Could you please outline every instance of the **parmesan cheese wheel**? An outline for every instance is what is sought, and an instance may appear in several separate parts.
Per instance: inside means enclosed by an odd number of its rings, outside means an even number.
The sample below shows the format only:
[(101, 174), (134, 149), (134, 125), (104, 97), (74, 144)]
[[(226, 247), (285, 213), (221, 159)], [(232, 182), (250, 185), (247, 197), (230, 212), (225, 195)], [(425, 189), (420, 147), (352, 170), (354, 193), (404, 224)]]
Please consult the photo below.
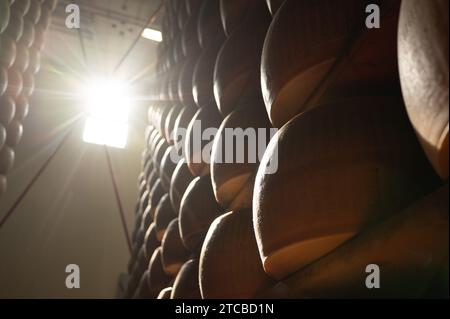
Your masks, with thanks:
[(344, 100), (316, 108), (297, 117), (284, 126), (271, 141), (260, 165), (255, 184), (253, 203), (255, 230), (261, 258), (266, 272), (278, 280), (307, 265), (331, 251), (372, 224), (395, 213), (438, 186), (439, 180), (428, 163), (415, 137), (404, 110), (400, 99), (383, 97), (369, 97)]
[(173, 276), (176, 276), (183, 264), (188, 260), (190, 253), (186, 248), (183, 243), (180, 234), (179, 228), (178, 217), (170, 222), (162, 240), (162, 257), (163, 265), (165, 272)]
[(201, 299), (201, 297), (198, 279), (198, 259), (191, 259), (184, 264), (176, 277), (172, 290), (171, 299)]
[(199, 278), (201, 294), (204, 299), (232, 299), (241, 298), (245, 299), (254, 298), (257, 293), (264, 290), (274, 283), (265, 273), (260, 260), (253, 227), (251, 210), (242, 210), (230, 212), (217, 218), (211, 225), (207, 234), (201, 251), (199, 269)]
[(403, 1), (401, 9), (398, 38), (399, 62), (400, 75), (403, 94), (409, 117), (420, 141), (429, 159), (443, 180), (448, 180), (449, 158), (448, 138), (449, 126), (449, 66), (448, 62), (449, 48), (448, 40), (449, 34), (449, 26), (448, 1), (437, 0), (429, 1)]

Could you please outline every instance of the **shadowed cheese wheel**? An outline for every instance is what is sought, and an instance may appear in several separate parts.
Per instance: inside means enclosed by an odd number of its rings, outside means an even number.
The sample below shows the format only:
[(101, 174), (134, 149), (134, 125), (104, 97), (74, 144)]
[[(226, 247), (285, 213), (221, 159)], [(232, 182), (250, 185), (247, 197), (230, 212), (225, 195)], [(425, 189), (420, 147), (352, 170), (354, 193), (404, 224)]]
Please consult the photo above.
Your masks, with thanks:
[(48, 6), (51, 10), (53, 12), (56, 8), (58, 4), (58, 0), (44, 0), (43, 3), (44, 6)]
[(147, 258), (143, 247), (139, 251), (137, 259), (132, 271), (130, 279), (128, 283), (127, 294), (128, 295), (132, 297), (134, 294), (136, 290), (142, 275), (147, 268), (149, 263), (149, 259)]
[(26, 13), (27, 14), (30, 8), (30, 4), (32, 0), (16, 0), (12, 3), (11, 7), (11, 11), (23, 17)]
[(184, 150), (186, 132), (190, 122), (195, 114), (197, 109), (192, 107), (187, 106), (182, 109), (176, 120), (174, 130), (174, 145), (178, 151), (178, 152), (182, 153)]
[(15, 42), (8, 36), (4, 34), (0, 38), (0, 64), (7, 69), (11, 67), (15, 61), (17, 48)]
[(142, 188), (143, 192), (139, 200), (140, 210), (142, 212), (144, 212), (149, 204), (150, 196), (150, 192), (145, 186)]
[(37, 25), (47, 31), (50, 26), (52, 18), (52, 12), (51, 8), (47, 5), (43, 5), (42, 7), (41, 5), (41, 15)]
[(155, 215), (156, 235), (158, 240), (161, 241), (168, 226), (171, 221), (177, 217), (177, 216), (173, 210), (172, 206), (170, 202), (170, 198), (168, 194), (165, 194), (161, 199), (158, 204), (155, 210)]
[(43, 51), (45, 46), (45, 30), (38, 26), (35, 26), (35, 38), (33, 43), (33, 47), (38, 50), (41, 51)]
[(222, 45), (226, 38), (223, 35), (217, 39), (206, 48), (202, 52), (196, 63), (192, 80), (192, 92), (194, 100), (197, 106), (201, 108), (211, 106), (211, 103), (214, 102), (214, 90), (213, 86), (214, 76), (214, 69), (217, 56)]
[(0, 97), (3, 95), (6, 90), (8, 83), (7, 73), (5, 68), (4, 67), (0, 65)]
[(34, 91), (35, 87), (35, 84), (34, 75), (29, 72), (25, 72), (22, 74), (23, 78), (23, 85), (22, 94), (28, 97), (31, 96)]
[(148, 205), (143, 212), (141, 221), (143, 230), (144, 229), (148, 229), (153, 222), (152, 211), (151, 207), (152, 206)]
[(164, 272), (162, 264), (161, 253), (161, 246), (155, 250), (150, 260), (149, 267), (148, 287), (150, 288), (151, 298), (156, 298), (161, 290), (168, 286), (170, 281), (171, 277)]
[(198, 277), (198, 259), (191, 259), (184, 264), (178, 273), (174, 282), (171, 295), (171, 299), (201, 299)]
[(198, 24), (198, 39), (201, 47), (204, 49), (209, 46), (212, 42), (216, 41), (217, 37), (224, 36), (224, 34), (221, 22), (220, 11), (220, 0), (208, 0), (203, 2), (202, 6), (199, 13)]
[(192, 15), (199, 11), (202, 4), (204, 0), (186, 0), (186, 10), (189, 15)]
[(156, 227), (155, 223), (152, 223), (148, 228), (145, 234), (144, 241), (144, 245), (145, 253), (149, 261), (151, 257), (156, 249), (159, 247), (160, 243), (157, 238), (156, 235)]
[(14, 119), (9, 125), (7, 128), (7, 138), (6, 143), (11, 147), (13, 147), (17, 145), (20, 141), (22, 137), (23, 133), (23, 128), (22, 124), (18, 121)]
[(414, 135), (400, 99), (383, 97), (368, 97), (344, 100), (316, 108), (297, 117), (284, 126), (272, 139), (261, 161), (255, 183), (253, 204), (255, 231), (262, 261), (266, 272), (277, 279), (281, 279), (324, 255), (375, 222), (392, 214), (438, 186), (439, 180), (428, 163)]
[(15, 98), (21, 94), (23, 87), (23, 79), (22, 75), (20, 71), (14, 68), (10, 68), (8, 71), (8, 86), (5, 94)]
[(13, 65), (13, 68), (17, 69), (18, 71), (22, 73), (28, 68), (29, 64), (29, 56), (28, 49), (24, 46), (20, 44), (18, 45), (17, 46), (17, 53), (15, 61)]
[[(448, 196), (448, 184), (416, 202), (398, 214), (363, 233), (358, 237), (335, 250), (328, 255), (290, 277), (273, 288), (270, 293), (262, 296), (272, 298), (424, 298), (430, 288), (438, 288), (432, 284), (437, 281), (439, 286), (444, 286), (443, 290), (433, 290), (434, 297), (447, 298), (448, 294), (448, 267), (442, 275), (441, 270), (448, 262), (449, 247), (448, 240), (449, 227), (448, 220), (449, 201)], [(380, 287), (376, 289), (367, 289), (365, 283), (369, 274), (366, 270), (367, 265), (378, 265), (380, 273)]]
[(145, 299), (152, 298), (148, 284), (148, 280), (149, 272), (147, 269), (142, 275), (137, 288), (133, 296), (133, 299)]
[(178, 162), (181, 158), (177, 153), (177, 152), (174, 146), (169, 146), (166, 151), (161, 161), (161, 169), (160, 171), (161, 183), (166, 192), (170, 192), (170, 185), (172, 176)]
[(33, 23), (36, 24), (38, 23), (41, 16), (41, 2), (39, 1), (30, 0), (30, 7), (24, 18), (29, 20)]
[(179, 222), (178, 217), (170, 222), (162, 240), (162, 258), (164, 270), (169, 274), (173, 276), (177, 276), (176, 275), (184, 263), (188, 260), (190, 253), (186, 248), (183, 243), (180, 235), (179, 226)]
[(161, 167), (162, 159), (168, 147), (168, 145), (165, 139), (161, 139), (156, 146), (154, 151), (153, 158), (153, 163), (156, 168), (160, 168)]
[(197, 30), (198, 22), (198, 18), (199, 12), (198, 10), (192, 14), (188, 19), (187, 23), (182, 29), (181, 41), (182, 49), (184, 56), (188, 57), (195, 56), (201, 50), (200, 45), (198, 38), (198, 28)]
[(9, 23), (10, 17), (10, 8), (8, 2), (8, 0), (0, 0), (0, 34), (4, 32), (7, 27)]
[(220, 8), (222, 25), (226, 36), (229, 36), (245, 18), (247, 15), (252, 13), (251, 10), (255, 8), (251, 7), (262, 1), (256, 0), (220, 0)]
[(164, 195), (165, 193), (164, 188), (162, 187), (160, 179), (158, 179), (155, 183), (153, 187), (150, 192), (150, 199), (149, 204), (151, 208), (151, 212), (150, 213), (154, 221), (154, 216), (156, 208), (159, 202)]
[(150, 191), (158, 179), (159, 175), (159, 173), (155, 170), (153, 170), (147, 178), (147, 189)]
[(256, 5), (252, 5), (245, 18), (239, 26), (228, 38), (222, 47), (219, 53), (215, 64), (214, 75), (214, 94), (216, 103), (223, 116), (228, 115), (232, 110), (236, 108), (239, 101), (247, 94), (252, 94), (257, 91), (261, 91), (260, 72), (260, 65), (262, 49), (266, 33), (270, 23), (271, 17), (266, 5), (262, 1), (258, 1)]
[(205, 108), (201, 108), (194, 116), (187, 129), (186, 136), (184, 153), (186, 161), (193, 176), (200, 176), (209, 175), (210, 165), (210, 156), (213, 142), (217, 129), (220, 125), (222, 119), (216, 108), (212, 107)]
[(172, 290), (172, 287), (167, 287), (169, 288), (165, 288), (162, 290), (161, 291), (158, 296), (157, 299), (170, 299), (171, 294)]
[[(261, 96), (258, 96), (251, 105), (243, 104), (224, 119), (214, 140), (211, 157), (211, 180), (215, 196), (217, 201), (222, 207), (232, 209), (248, 208), (252, 206), (252, 199), (254, 182), (260, 159), (270, 139), (270, 129), (271, 125), (264, 108), (264, 103)], [(231, 140), (227, 132), (229, 130), (233, 130), (232, 132), (238, 137), (246, 138), (240, 142), (235, 139)], [(233, 153), (226, 149), (233, 144)]]
[(171, 182), (170, 193), (170, 199), (175, 213), (178, 214), (179, 212), (181, 200), (186, 190), (193, 178), (193, 177), (187, 165), (186, 161), (183, 158), (177, 165), (172, 176)]
[(219, 217), (211, 224), (201, 251), (199, 269), (199, 279), (202, 298), (207, 299), (228, 299), (241, 298), (245, 299), (254, 298), (257, 293), (267, 288), (273, 283), (271, 278), (266, 275), (260, 261), (258, 250), (253, 229), (252, 216), (251, 210), (241, 210), (239, 211), (233, 211)]
[(196, 177), (189, 185), (182, 199), (179, 214), (179, 222), (180, 234), (184, 244), (193, 253), (199, 252), (205, 236), (212, 221), (222, 213), (222, 208), (216, 203), (209, 176)]
[(396, 40), (400, 0), (384, 1), (380, 7), (381, 12), (380, 19), (381, 28), (368, 29), (365, 24), (366, 15), (365, 8), (371, 2), (355, 0), (346, 1), (330, 0), (320, 1), (312, 5), (310, 1), (287, 0), (278, 11), (271, 24), (264, 45), (261, 67), (261, 78), (262, 90), (268, 114), (275, 127), (280, 127), (297, 114), (326, 101), (332, 101), (338, 98), (366, 95), (384, 95), (389, 92), (398, 90), (397, 39)]
[[(179, 62), (180, 58), (177, 58), (176, 61), (177, 63), (170, 69), (169, 82), (169, 100), (174, 102), (178, 100), (178, 83), (180, 76), (181, 71), (184, 64), (185, 63)], [(169, 112), (170, 110), (172, 108), (169, 108)], [(163, 125), (165, 124), (164, 122)]]
[(35, 37), (35, 31), (34, 26), (29, 20), (25, 20), (24, 22), (23, 29), (24, 27), (23, 31), (22, 36), (20, 40), (20, 44), (27, 48), (30, 48), (32, 45), (34, 41)]
[(20, 39), (22, 35), (24, 27), (24, 21), (22, 16), (21, 15), (14, 12), (11, 12), (10, 19), (8, 26), (5, 31), (5, 34), (9, 35), (13, 41), (17, 43)]
[(284, 2), (286, 0), (266, 0), (269, 10), (273, 17), (275, 15), (277, 11), (281, 6)]
[(15, 115), (16, 110), (16, 106), (13, 99), (8, 96), (4, 95), (0, 97), (0, 122), (4, 127), (8, 127), (9, 123), (11, 122)]
[(185, 107), (195, 108), (196, 106), (195, 101), (193, 95), (193, 76), (196, 63), (197, 63), (198, 57), (197, 55), (192, 55), (186, 59), (182, 68), (181, 68), (179, 81), (178, 84), (178, 95), (179, 99)]
[(6, 131), (5, 127), (1, 124), (0, 125), (0, 149), (5, 145), (6, 139), (7, 138)]
[(443, 179), (448, 180), (449, 158), (448, 138), (449, 126), (449, 67), (448, 60), (449, 46), (448, 42), (449, 32), (449, 27), (448, 1), (435, 0), (431, 1), (420, 1), (415, 0), (402, 2), (399, 27), (399, 34), (398, 38), (400, 75), (403, 95), (410, 120), (428, 157), (436, 170)]
[(40, 61), (41, 55), (39, 51), (32, 47), (29, 50), (29, 54), (30, 58), (29, 65), (27, 71), (28, 71), (32, 74), (36, 74), (40, 69)]
[(13, 167), (14, 166), (15, 154), (14, 150), (9, 146), (8, 145), (4, 145), (0, 151), (0, 175), (6, 175)]
[(7, 180), (6, 176), (2, 175), (0, 175), (0, 197), (6, 192), (7, 188)]
[(165, 137), (168, 144), (171, 145), (174, 143), (174, 128), (176, 119), (180, 112), (182, 108), (181, 105), (177, 104), (172, 107), (172, 108), (165, 120)]

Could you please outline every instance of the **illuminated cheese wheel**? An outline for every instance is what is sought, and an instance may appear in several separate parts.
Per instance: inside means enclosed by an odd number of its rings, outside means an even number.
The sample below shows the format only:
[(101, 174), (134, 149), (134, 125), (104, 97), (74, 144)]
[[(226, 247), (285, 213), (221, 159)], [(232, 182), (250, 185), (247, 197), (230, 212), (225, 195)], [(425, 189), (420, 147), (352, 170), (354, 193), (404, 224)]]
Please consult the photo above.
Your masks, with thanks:
[(202, 298), (207, 299), (245, 299), (254, 298), (257, 293), (269, 287), (274, 282), (265, 273), (260, 260), (253, 227), (251, 210), (242, 210), (238, 211), (233, 211), (219, 217), (211, 224), (201, 251), (199, 267), (199, 279)]
[(203, 49), (207, 48), (210, 44), (217, 40), (217, 37), (224, 36), (223, 30), (221, 22), (220, 11), (220, 0), (209, 0), (203, 2), (202, 6), (199, 13), (198, 24), (198, 38), (200, 45)]
[(6, 90), (8, 83), (8, 76), (5, 68), (0, 65), (0, 97), (3, 95)]
[(149, 266), (149, 270), (148, 285), (150, 289), (151, 298), (156, 298), (161, 290), (168, 286), (170, 281), (171, 277), (164, 272), (162, 264), (161, 253), (161, 246), (154, 251), (154, 252), (150, 260)]
[(8, 26), (10, 18), (10, 7), (8, 1), (9, 0), (0, 0), (0, 34), (2, 34)]
[(8, 86), (5, 94), (15, 98), (21, 94), (23, 87), (23, 79), (22, 75), (20, 71), (14, 68), (10, 68), (8, 71)]
[[(449, 201), (447, 184), (408, 207), (394, 216), (366, 231), (353, 240), (338, 248), (326, 256), (278, 284), (262, 297), (267, 298), (415, 298), (448, 298), (448, 261), (449, 247), (448, 240), (449, 228), (448, 219)], [(370, 274), (374, 274), (374, 268), (366, 272), (367, 265), (375, 265), (379, 266), (380, 286), (376, 289), (367, 289), (365, 284)]]
[(145, 254), (149, 260), (153, 254), (155, 250), (159, 247), (160, 243), (158, 240), (156, 236), (156, 227), (155, 223), (152, 223), (148, 228), (145, 234), (144, 241), (144, 246)]
[(262, 49), (266, 33), (270, 23), (271, 17), (266, 5), (261, 1), (257, 1), (257, 4), (253, 5), (246, 17), (233, 33), (229, 36), (219, 52), (215, 65), (214, 74), (214, 93), (216, 104), (224, 117), (237, 107), (238, 102), (242, 100), (244, 96), (261, 90), (260, 73), (260, 64)]
[(168, 147), (161, 161), (161, 166), (160, 173), (161, 183), (166, 192), (170, 192), (170, 185), (172, 176), (178, 162), (181, 158), (177, 153), (177, 152), (174, 146), (169, 146), (171, 147)]
[(7, 128), (7, 138), (6, 143), (11, 147), (13, 147), (17, 145), (20, 141), (22, 137), (23, 133), (23, 128), (22, 124), (18, 121), (14, 119), (9, 125)]
[[(197, 106), (201, 108), (211, 106), (211, 103), (214, 102), (214, 90), (213, 86), (214, 76), (214, 70), (216, 59), (223, 42), (225, 41), (225, 36), (216, 37), (216, 41), (203, 50), (195, 65), (192, 83), (192, 92), (194, 100)], [(213, 107), (217, 107), (214, 104)]]
[(165, 288), (162, 290), (161, 291), (158, 296), (157, 299), (170, 299), (171, 294), (172, 290), (172, 287), (167, 287), (169, 288)]
[(7, 188), (7, 180), (6, 176), (2, 175), (0, 175), (0, 197), (6, 192)]
[(150, 192), (150, 197), (149, 206), (151, 207), (151, 211), (150, 213), (154, 221), (154, 216), (156, 208), (159, 202), (163, 196), (164, 196), (165, 192), (164, 188), (162, 187), (160, 179), (158, 179), (155, 183)]
[(179, 226), (179, 222), (178, 218), (172, 220), (168, 226), (161, 243), (162, 249), (162, 260), (164, 269), (166, 273), (171, 275), (176, 276), (183, 264), (188, 260), (190, 253), (186, 248), (183, 243), (180, 235)]
[(22, 35), (24, 28), (24, 22), (23, 18), (24, 17), (19, 14), (12, 12), (11, 13), (10, 18), (8, 26), (5, 31), (5, 35), (6, 34), (11, 37), (11, 39), (17, 43), (20, 39)]
[(369, 2), (356, 0), (345, 1), (331, 0), (321, 1), (314, 5), (309, 1), (286, 0), (273, 19), (264, 44), (261, 67), (261, 78), (262, 90), (268, 114), (275, 127), (280, 127), (296, 115), (325, 101), (332, 101), (338, 98), (366, 95), (383, 95), (389, 92), (398, 90), (398, 74), (396, 40), (400, 0), (383, 2), (380, 6), (380, 23), (382, 27), (377, 29), (368, 29), (364, 23), (368, 15), (364, 12)]
[(198, 279), (198, 259), (191, 259), (184, 264), (178, 273), (175, 280), (172, 288), (171, 299), (201, 299), (201, 297)]
[(165, 194), (161, 199), (158, 204), (155, 210), (155, 215), (156, 235), (158, 240), (161, 241), (163, 237), (170, 222), (178, 216), (173, 210), (172, 206), (170, 202), (170, 198), (168, 194)]
[(11, 67), (15, 61), (17, 48), (15, 43), (10, 37), (6, 35), (2, 35), (0, 38), (0, 64), (7, 69)]
[(150, 291), (148, 284), (149, 270), (145, 270), (140, 279), (137, 288), (133, 296), (133, 299), (145, 299), (150, 298), (152, 297)]
[(22, 73), (28, 68), (29, 64), (29, 56), (28, 49), (24, 46), (19, 44), (17, 47), (17, 53), (16, 58), (14, 62), (13, 67), (21, 73)]
[(275, 15), (277, 11), (281, 6), (284, 2), (286, 0), (266, 0), (269, 10), (273, 17)]
[(158, 179), (159, 177), (159, 173), (155, 170), (153, 170), (147, 178), (147, 189), (150, 190), (151, 190), (154, 185)]
[(408, 114), (426, 154), (436, 170), (443, 179), (448, 179), (449, 155), (448, 141), (449, 129), (449, 111), (448, 106), (449, 86), (448, 81), (449, 77), (448, 56), (449, 49), (448, 40), (449, 34), (448, 25), (449, 21), (448, 8), (448, 1), (420, 1), (415, 0), (402, 2), (398, 38), (400, 75), (403, 94)]
[(262, 261), (266, 272), (277, 279), (281, 279), (326, 254), (373, 223), (394, 213), (438, 186), (439, 181), (425, 157), (414, 135), (400, 99), (383, 97), (367, 97), (344, 100), (316, 108), (298, 116), (283, 127), (272, 139), (262, 159), (255, 182), (253, 206), (256, 236)]
[(149, 204), (150, 196), (150, 191), (144, 186), (142, 190), (143, 190), (143, 192), (139, 200), (140, 207), (140, 211), (143, 213)]
[(199, 176), (209, 175), (210, 169), (210, 156), (213, 140), (216, 132), (221, 123), (222, 119), (218, 111), (215, 107), (208, 107), (199, 109), (192, 119), (187, 129), (184, 152), (185, 158), (192, 175)]
[(189, 185), (182, 199), (179, 214), (179, 225), (181, 238), (185, 246), (192, 252), (199, 252), (205, 236), (212, 221), (224, 211), (217, 203), (215, 199), (209, 176), (196, 177)]
[(180, 207), (181, 200), (186, 190), (193, 178), (193, 177), (187, 165), (186, 161), (183, 158), (177, 165), (172, 176), (170, 192), (170, 198), (174, 211), (178, 214)]
[(148, 229), (153, 222), (152, 211), (152, 207), (149, 205), (148, 204), (143, 212), (141, 220), (142, 228), (144, 229)]
[(4, 95), (0, 97), (0, 123), (5, 127), (7, 127), (14, 117), (15, 116), (16, 106), (14, 101), (10, 96)]
[[(270, 139), (270, 129), (271, 125), (264, 108), (264, 103), (259, 95), (259, 98), (255, 98), (252, 105), (243, 104), (224, 119), (214, 140), (211, 158), (211, 180), (216, 200), (224, 208), (234, 209), (249, 208), (252, 204), (252, 199), (254, 182), (260, 159)], [(232, 129), (238, 140), (230, 140), (226, 132)], [(232, 147), (233, 152), (228, 151), (230, 147)]]
[(176, 119), (180, 112), (182, 108), (181, 105), (177, 104), (175, 105), (174, 105), (169, 113), (166, 118), (165, 123), (165, 137), (168, 144), (171, 145), (174, 143), (174, 131), (175, 123)]

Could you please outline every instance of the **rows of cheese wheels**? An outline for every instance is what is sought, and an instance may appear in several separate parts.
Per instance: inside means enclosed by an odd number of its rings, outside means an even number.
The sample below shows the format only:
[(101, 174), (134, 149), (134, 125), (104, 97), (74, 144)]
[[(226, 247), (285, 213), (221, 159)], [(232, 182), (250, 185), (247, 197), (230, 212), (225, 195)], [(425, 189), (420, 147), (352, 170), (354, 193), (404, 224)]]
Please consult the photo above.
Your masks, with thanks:
[(20, 142), (23, 132), (23, 120), (27, 116), (29, 108), (29, 100), (35, 88), (35, 74), (40, 70), (40, 61), (46, 32), (50, 25), (52, 13), (56, 8), (57, 0), (0, 0), (0, 198), (6, 190), (7, 184), (6, 176), (13, 166), (15, 157), (14, 147)]
[[(133, 236), (133, 252), (128, 269), (130, 277), (126, 293), (127, 298), (251, 298), (264, 296), (281, 298), (354, 296), (379, 297), (425, 296), (431, 291), (446, 291), (444, 281), (448, 274), (448, 129), (448, 1), (397, 0), (375, 1), (381, 11), (381, 29), (367, 29), (365, 23), (367, 1), (322, 0), (313, 2), (304, 0), (170, 0), (166, 3), (163, 26), (164, 42), (159, 46), (157, 70), (152, 87), (146, 143), (139, 180), (139, 199)], [(253, 129), (266, 147), (256, 161), (250, 161), (250, 152), (255, 143), (244, 142), (244, 161), (222, 161), (227, 152), (225, 131), (229, 129)], [(383, 288), (368, 291), (363, 276), (369, 263), (382, 267)], [(197, 136), (198, 122), (201, 126), (202, 140)], [(279, 130), (271, 139), (269, 131), (274, 128)], [(419, 285), (411, 290), (409, 280)], [(216, 128), (216, 134), (207, 133), (210, 128)]]

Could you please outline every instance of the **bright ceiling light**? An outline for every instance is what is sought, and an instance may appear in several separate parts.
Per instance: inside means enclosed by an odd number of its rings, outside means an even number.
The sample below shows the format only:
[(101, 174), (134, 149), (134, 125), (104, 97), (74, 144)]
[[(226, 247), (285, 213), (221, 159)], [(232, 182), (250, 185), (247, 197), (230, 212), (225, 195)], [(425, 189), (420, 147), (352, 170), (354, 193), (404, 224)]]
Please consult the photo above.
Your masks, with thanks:
[(142, 33), (142, 37), (143, 37), (150, 40), (158, 42), (162, 42), (163, 41), (162, 34), (160, 31), (154, 29), (148, 28), (146, 28)]
[(83, 93), (88, 115), (85, 126), (83, 136), (83, 140), (88, 143), (104, 145), (120, 148), (124, 148), (127, 142), (128, 128), (128, 120), (130, 104), (129, 92), (126, 84), (118, 80), (106, 79), (98, 79), (89, 83)]

